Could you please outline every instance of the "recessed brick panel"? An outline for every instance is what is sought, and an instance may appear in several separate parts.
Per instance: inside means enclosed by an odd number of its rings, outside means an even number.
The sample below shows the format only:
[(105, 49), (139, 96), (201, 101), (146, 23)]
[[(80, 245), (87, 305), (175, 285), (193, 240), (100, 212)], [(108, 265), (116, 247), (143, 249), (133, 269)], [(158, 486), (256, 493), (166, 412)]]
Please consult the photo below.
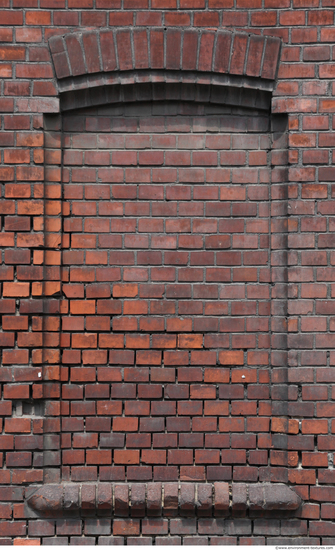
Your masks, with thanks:
[[(178, 479), (180, 466), (188, 467), (191, 480), (193, 464), (201, 468), (205, 480), (208, 464), (226, 464), (224, 447), (229, 446), (229, 439), (215, 441), (210, 434), (228, 430), (220, 422), (231, 416), (241, 421), (241, 433), (232, 434), (234, 448), (256, 447), (256, 435), (242, 433), (257, 430), (246, 424), (246, 415), (266, 417), (269, 404), (269, 319), (270, 311), (269, 260), (269, 187), (271, 176), (268, 164), (270, 133), (256, 131), (264, 126), (264, 119), (251, 112), (242, 117), (223, 108), (199, 106), (185, 114), (183, 105), (147, 103), (140, 107), (108, 108), (64, 117), (64, 229), (63, 276), (66, 313), (62, 316), (63, 364), (68, 367), (69, 377), (63, 387), (66, 418), (89, 415), (97, 418), (95, 448), (101, 445), (100, 421), (107, 421), (113, 432), (126, 431), (125, 450), (97, 450), (77, 449), (63, 451), (63, 464), (85, 478), (86, 465), (96, 464), (96, 475), (101, 465), (122, 465), (124, 480), (131, 465), (136, 465), (147, 480)], [(173, 436), (174, 442), (170, 452), (160, 451), (165, 439)], [(66, 363), (70, 351), (77, 352), (76, 366)], [(232, 391), (230, 371), (235, 373), (236, 393)], [(70, 395), (85, 397), (85, 402), (72, 401)], [(252, 374), (252, 384), (246, 384), (245, 373)], [(238, 124), (235, 132), (230, 132), (233, 120)], [(250, 123), (255, 131), (245, 132)], [(245, 390), (251, 401), (245, 402)]]

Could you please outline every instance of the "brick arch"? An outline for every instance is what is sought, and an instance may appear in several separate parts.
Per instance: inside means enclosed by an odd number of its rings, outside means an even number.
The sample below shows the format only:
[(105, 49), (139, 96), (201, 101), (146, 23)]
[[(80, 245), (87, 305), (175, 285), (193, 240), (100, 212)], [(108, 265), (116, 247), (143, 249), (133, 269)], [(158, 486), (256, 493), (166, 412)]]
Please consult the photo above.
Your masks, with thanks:
[[(150, 29), (146, 30), (138, 29), (120, 28), (110, 29), (91, 30), (84, 32), (76, 32), (50, 38), (49, 43), (56, 75), (60, 91), (65, 91), (100, 85), (94, 80), (99, 73), (104, 76), (105, 85), (109, 83), (106, 73), (117, 73), (122, 76), (127, 71), (127, 83), (153, 81), (153, 72), (162, 71), (178, 71), (181, 81), (208, 83), (208, 73), (219, 78), (225, 76), (225, 85), (260, 89), (268, 91), (273, 90), (279, 64), (281, 39), (225, 30), (216, 30)], [(135, 71), (137, 76), (134, 81), (129, 73)]]

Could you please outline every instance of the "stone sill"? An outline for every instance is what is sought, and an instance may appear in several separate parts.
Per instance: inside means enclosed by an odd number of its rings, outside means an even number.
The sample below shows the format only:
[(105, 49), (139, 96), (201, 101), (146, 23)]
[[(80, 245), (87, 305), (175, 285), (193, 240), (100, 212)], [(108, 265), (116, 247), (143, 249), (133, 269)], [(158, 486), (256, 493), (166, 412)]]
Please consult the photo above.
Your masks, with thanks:
[(178, 516), (187, 517), (236, 517), (272, 515), (279, 512), (292, 515), (303, 504), (301, 499), (288, 485), (267, 483), (262, 484), (228, 483), (221, 482), (197, 484), (193, 483), (164, 483), (154, 482), (148, 483), (117, 484), (113, 483), (79, 484), (70, 483), (58, 484), (49, 484), (42, 486), (32, 486), (26, 489), (26, 508), (34, 516), (57, 516), (90, 515), (95, 513), (118, 517), (174, 517)]

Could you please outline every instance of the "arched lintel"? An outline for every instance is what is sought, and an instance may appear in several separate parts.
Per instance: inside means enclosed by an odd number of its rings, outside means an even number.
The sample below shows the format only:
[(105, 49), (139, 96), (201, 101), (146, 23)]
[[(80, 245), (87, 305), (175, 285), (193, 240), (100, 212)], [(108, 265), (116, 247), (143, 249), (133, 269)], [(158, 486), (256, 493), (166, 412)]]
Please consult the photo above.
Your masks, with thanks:
[[(61, 101), (61, 111), (100, 103), (104, 95), (112, 102), (130, 100), (126, 97), (133, 97), (136, 102), (144, 99), (173, 99), (180, 100), (188, 89), (187, 100), (206, 101), (269, 110), (271, 95), (274, 88), (280, 58), (281, 42), (279, 38), (263, 36), (225, 30), (171, 29), (140, 29), (120, 28), (83, 31), (50, 38), (49, 43)], [(163, 85), (165, 97), (158, 98), (159, 82)]]

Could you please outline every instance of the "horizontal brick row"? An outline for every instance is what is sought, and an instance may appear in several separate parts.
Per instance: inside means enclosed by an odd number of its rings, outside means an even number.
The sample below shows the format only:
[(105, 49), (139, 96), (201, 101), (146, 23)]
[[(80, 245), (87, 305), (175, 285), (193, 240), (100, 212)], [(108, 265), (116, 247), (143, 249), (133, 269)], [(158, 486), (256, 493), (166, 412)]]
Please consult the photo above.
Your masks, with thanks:
[[(154, 539), (156, 545), (181, 545), (182, 535), (186, 545), (201, 544), (208, 544), (210, 539), (211, 544), (219, 545), (223, 544), (232, 545), (237, 544), (238, 539), (241, 545), (248, 544), (252, 541), (260, 545), (265, 543), (264, 535), (268, 535), (269, 542), (276, 544), (308, 542), (306, 520), (250, 519), (225, 520), (218, 518), (211, 519), (177, 518), (166, 519), (162, 518), (116, 518), (112, 520), (105, 518), (90, 518), (86, 519), (29, 520), (27, 527), (29, 537), (43, 537), (43, 544), (52, 544), (67, 545), (69, 540), (70, 544), (79, 545), (86, 543), (92, 545), (123, 545), (125, 535), (132, 544), (142, 544), (151, 545)], [(320, 535), (320, 530), (326, 527), (327, 522), (311, 522), (314, 535)], [(10, 523), (5, 522), (4, 534), (10, 533)], [(318, 544), (319, 538), (312, 538), (312, 541)], [(22, 525), (19, 535), (25, 534)], [(288, 538), (293, 535), (300, 538)], [(22, 544), (25, 539), (19, 539)], [(251, 536), (253, 529), (255, 536)], [(333, 534), (330, 529), (329, 535)]]

